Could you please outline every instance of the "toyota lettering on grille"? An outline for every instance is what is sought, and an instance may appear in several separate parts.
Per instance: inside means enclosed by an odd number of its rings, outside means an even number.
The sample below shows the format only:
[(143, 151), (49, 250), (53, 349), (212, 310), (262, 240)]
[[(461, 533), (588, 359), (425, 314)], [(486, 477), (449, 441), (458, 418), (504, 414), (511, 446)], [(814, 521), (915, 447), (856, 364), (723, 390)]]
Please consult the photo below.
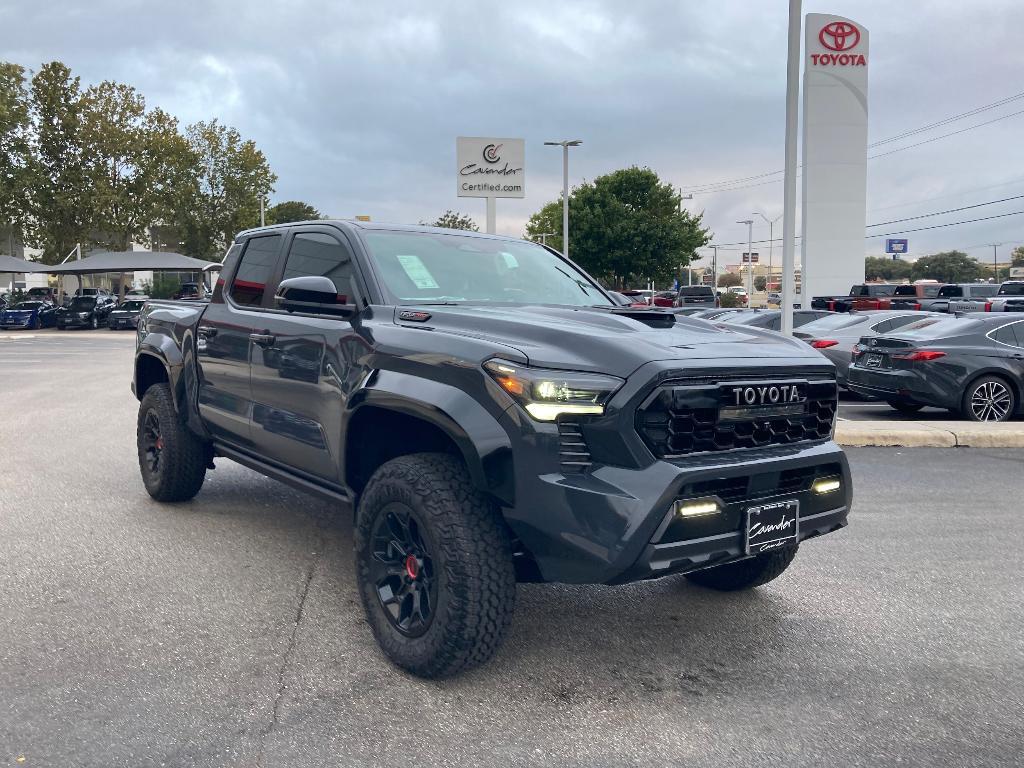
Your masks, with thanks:
[(750, 406), (801, 403), (805, 401), (806, 397), (801, 391), (797, 384), (772, 384), (768, 385), (736, 386), (731, 389), (737, 406)]

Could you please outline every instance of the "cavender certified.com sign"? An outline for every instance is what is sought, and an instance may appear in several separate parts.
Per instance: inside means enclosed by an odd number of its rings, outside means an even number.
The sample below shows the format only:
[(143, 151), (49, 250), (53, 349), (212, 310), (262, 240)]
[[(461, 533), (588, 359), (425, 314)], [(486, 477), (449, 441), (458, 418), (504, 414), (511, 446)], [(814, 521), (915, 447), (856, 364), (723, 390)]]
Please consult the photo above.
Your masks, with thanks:
[(525, 194), (525, 143), (523, 139), (503, 138), (457, 137), (456, 144), (457, 166), (457, 197), (523, 198)]

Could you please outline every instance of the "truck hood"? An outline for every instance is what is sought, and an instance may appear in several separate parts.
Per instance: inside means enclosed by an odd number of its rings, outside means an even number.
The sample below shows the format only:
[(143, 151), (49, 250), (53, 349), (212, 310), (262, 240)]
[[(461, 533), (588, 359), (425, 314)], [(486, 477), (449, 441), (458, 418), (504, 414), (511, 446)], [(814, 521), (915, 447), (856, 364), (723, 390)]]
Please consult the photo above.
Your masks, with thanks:
[[(728, 328), (683, 316), (675, 316), (675, 323), (667, 327), (651, 327), (668, 313), (639, 311), (632, 316), (613, 313), (601, 308), (577, 308), (545, 305), (487, 306), (473, 305), (425, 306), (402, 306), (399, 311), (412, 309), (430, 314), (430, 319), (421, 322), (401, 320), (397, 310), (395, 323), (430, 328), (434, 331), (493, 341), (521, 352), (530, 365), (573, 370), (605, 372), (625, 378), (641, 366), (652, 361), (681, 361), (778, 357), (803, 359), (811, 365), (828, 362), (807, 344), (770, 331), (739, 326)], [(644, 316), (657, 316), (645, 323)]]

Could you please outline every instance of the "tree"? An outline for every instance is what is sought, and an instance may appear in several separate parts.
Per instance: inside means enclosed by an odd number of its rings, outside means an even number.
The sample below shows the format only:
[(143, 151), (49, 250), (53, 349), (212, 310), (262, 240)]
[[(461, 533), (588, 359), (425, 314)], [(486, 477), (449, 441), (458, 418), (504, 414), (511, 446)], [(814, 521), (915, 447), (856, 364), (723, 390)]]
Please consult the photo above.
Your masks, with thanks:
[(316, 220), (323, 218), (319, 211), (310, 204), (299, 201), (287, 201), (276, 204), (265, 211), (265, 219), (268, 224), (278, 224)]
[(762, 275), (760, 276), (754, 276), (753, 282), (755, 291), (762, 292), (766, 291), (767, 281), (767, 276)]
[[(569, 201), (571, 257), (588, 271), (618, 287), (651, 279), (664, 284), (672, 281), (681, 265), (686, 266), (697, 257), (696, 250), (710, 240), (708, 229), (701, 226), (701, 215), (694, 216), (681, 209), (679, 196), (671, 185), (661, 183), (656, 173), (648, 168), (632, 167), (616, 171), (574, 188)], [(561, 233), (561, 223), (555, 224), (555, 213), (560, 216), (561, 204), (556, 200), (546, 205), (531, 218), (526, 228), (527, 236), (534, 239), (543, 232)], [(560, 238), (550, 238), (547, 243), (560, 249)]]
[(720, 275), (718, 281), (718, 287), (725, 288), (736, 286), (743, 286), (743, 279), (739, 274), (733, 273), (725, 273)]
[(736, 294), (727, 291), (721, 294), (719, 301), (721, 308), (735, 308), (740, 306), (740, 299)]
[(70, 70), (62, 63), (55, 61), (44, 65), (32, 79), (29, 108), (32, 137), (32, 153), (27, 167), (29, 227), (26, 232), (26, 242), (43, 249), (42, 262), (49, 264), (59, 263), (78, 243), (86, 240), (90, 225), (91, 191), (81, 139), (83, 102), (79, 78), (71, 76)]
[(460, 230), (479, 232), (479, 227), (471, 217), (449, 209), (433, 222), (419, 222), (423, 225)]
[[(7, 227), (10, 241), (16, 236), (20, 236), (27, 222), (28, 214), (26, 202), (28, 164), (30, 155), (29, 146), (29, 98), (23, 66), (0, 61), (0, 226)], [(0, 249), (9, 250), (7, 242), (0, 242)]]
[(1024, 267), (1024, 245), (1015, 248), (1011, 254), (1011, 267)]
[(542, 242), (560, 252), (563, 252), (562, 233), (562, 225), (563, 221), (562, 202), (558, 200), (544, 205), (541, 210), (531, 216), (526, 227), (526, 238), (538, 242)]
[(865, 275), (867, 280), (883, 280), (888, 281), (910, 279), (913, 269), (912, 263), (896, 259), (881, 257), (865, 257)]
[(258, 225), (260, 201), (269, 195), (277, 178), (271, 171), (264, 155), (251, 140), (243, 140), (236, 129), (221, 125), (214, 121), (191, 124), (186, 130), (186, 138), (196, 161), (195, 173), (196, 183), (190, 199), (183, 202), (176, 214), (174, 223), (182, 230), (186, 253), (201, 258), (219, 257), (239, 231)]
[(972, 282), (987, 276), (988, 272), (978, 261), (959, 251), (943, 252), (920, 258), (913, 264), (912, 273), (913, 279), (933, 279), (943, 283), (959, 283)]

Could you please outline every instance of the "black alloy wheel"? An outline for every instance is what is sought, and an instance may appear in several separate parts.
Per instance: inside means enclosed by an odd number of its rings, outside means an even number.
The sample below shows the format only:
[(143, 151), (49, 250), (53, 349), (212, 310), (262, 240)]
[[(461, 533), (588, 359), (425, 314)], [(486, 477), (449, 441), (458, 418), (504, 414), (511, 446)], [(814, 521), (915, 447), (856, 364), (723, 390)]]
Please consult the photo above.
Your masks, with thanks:
[(431, 624), (438, 601), (438, 588), (429, 538), (416, 514), (402, 502), (392, 502), (386, 506), (376, 520), (371, 534), (369, 572), (380, 604), (391, 623), (400, 633), (408, 637), (418, 637), (425, 633)]
[(980, 379), (972, 384), (967, 390), (964, 396), (964, 406), (963, 410), (968, 419), (978, 422), (1003, 422), (1009, 420), (1014, 413), (1016, 406), (1014, 392), (1004, 380), (993, 376)]
[(90, 321), (90, 325), (91, 329), (95, 329), (94, 330), (98, 328), (98, 320), (95, 314), (93, 314)]
[(160, 460), (164, 447), (163, 437), (161, 433), (159, 417), (155, 409), (151, 408), (145, 414), (141, 431), (140, 446), (146, 468), (153, 476), (158, 476), (163, 469)]

